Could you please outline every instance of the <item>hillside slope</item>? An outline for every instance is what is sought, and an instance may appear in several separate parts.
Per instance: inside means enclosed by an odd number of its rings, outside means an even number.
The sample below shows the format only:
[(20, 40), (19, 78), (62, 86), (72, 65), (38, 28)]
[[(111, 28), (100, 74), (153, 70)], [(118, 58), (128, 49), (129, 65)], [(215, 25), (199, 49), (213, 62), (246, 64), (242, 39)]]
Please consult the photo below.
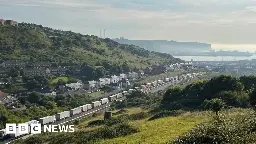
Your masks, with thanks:
[(59, 63), (66, 63), (87, 64), (92, 66), (99, 65), (105, 65), (109, 66), (114, 65), (120, 65), (124, 64), (130, 67), (135, 68), (144, 68), (148, 66), (153, 65), (157, 63), (173, 63), (181, 61), (175, 58), (168, 54), (153, 52), (131, 45), (120, 44), (108, 38), (102, 39), (96, 36), (83, 35), (78, 33), (67, 31), (56, 30), (38, 25), (33, 24), (21, 23), (18, 27), (6, 26), (0, 26), (0, 60), (9, 60), (18, 59), (28, 61), (43, 61)]

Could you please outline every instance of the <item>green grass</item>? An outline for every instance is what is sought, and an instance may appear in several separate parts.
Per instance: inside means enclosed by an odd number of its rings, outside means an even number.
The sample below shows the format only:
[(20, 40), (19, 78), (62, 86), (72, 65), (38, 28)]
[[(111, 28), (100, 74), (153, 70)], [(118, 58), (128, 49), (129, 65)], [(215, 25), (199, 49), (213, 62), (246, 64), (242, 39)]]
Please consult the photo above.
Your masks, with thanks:
[(94, 97), (95, 97), (99, 96), (105, 92), (103, 91), (99, 91), (91, 93), (90, 92), (89, 96)]
[(67, 77), (57, 77), (51, 80), (51, 84), (55, 84), (60, 80), (62, 79), (63, 81), (68, 82), (69, 78)]
[(140, 132), (130, 135), (123, 137), (119, 137), (117, 138), (104, 140), (99, 142), (101, 144), (124, 144), (122, 143), (131, 144), (157, 144), (166, 143), (174, 139), (178, 136), (183, 134), (187, 132), (193, 128), (198, 124), (199, 124), (208, 120), (208, 112), (198, 112), (192, 113), (188, 112), (186, 113), (176, 117), (168, 117), (157, 119), (152, 121), (148, 121), (148, 119), (139, 120), (130, 122), (130, 124), (139, 128)]

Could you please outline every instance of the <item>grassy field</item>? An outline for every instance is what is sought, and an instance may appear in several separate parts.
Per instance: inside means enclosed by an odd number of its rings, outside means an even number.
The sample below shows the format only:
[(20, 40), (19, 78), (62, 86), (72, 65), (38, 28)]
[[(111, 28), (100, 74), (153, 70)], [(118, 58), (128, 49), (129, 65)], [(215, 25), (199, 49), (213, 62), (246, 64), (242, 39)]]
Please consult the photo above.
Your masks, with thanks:
[(120, 137), (112, 139), (102, 140), (104, 141), (99, 142), (99, 144), (124, 144), (122, 143), (131, 144), (157, 144), (166, 143), (180, 135), (190, 130), (196, 126), (196, 125), (206, 121), (208, 120), (208, 112), (200, 113), (189, 113), (189, 112), (182, 115), (175, 117), (169, 117), (157, 119), (152, 121), (148, 121), (148, 119), (139, 120), (130, 122), (130, 124), (139, 128), (140, 132), (130, 135), (124, 137)]
[(66, 82), (70, 79), (67, 77), (57, 77), (51, 80), (51, 84), (55, 84), (61, 79)]
[[(112, 139), (106, 139), (97, 143), (102, 144), (121, 144), (125, 143), (132, 144), (149, 144), (153, 143), (158, 144), (165, 143), (188, 131), (194, 127), (198, 124), (208, 120), (208, 118), (209, 112), (197, 112), (193, 113), (187, 112), (177, 117), (172, 116), (164, 118), (157, 119), (152, 121), (148, 121), (148, 118), (141, 120), (131, 121), (129, 122), (130, 124), (139, 128), (140, 132), (130, 135), (124, 137), (120, 137)], [(87, 126), (90, 121), (96, 120), (103, 119), (103, 115), (88, 119), (82, 122), (77, 126), (76, 127), (83, 131), (88, 131), (96, 129), (102, 126), (88, 127)], [(133, 114), (141, 112), (145, 112), (147, 111), (140, 109), (142, 108), (132, 108), (126, 110), (128, 111), (124, 114)], [(115, 112), (117, 111), (113, 111), (113, 113)]]
[(104, 91), (97, 91), (99, 92), (94, 92), (89, 94), (89, 96), (94, 97), (100, 96), (100, 95), (104, 93)]

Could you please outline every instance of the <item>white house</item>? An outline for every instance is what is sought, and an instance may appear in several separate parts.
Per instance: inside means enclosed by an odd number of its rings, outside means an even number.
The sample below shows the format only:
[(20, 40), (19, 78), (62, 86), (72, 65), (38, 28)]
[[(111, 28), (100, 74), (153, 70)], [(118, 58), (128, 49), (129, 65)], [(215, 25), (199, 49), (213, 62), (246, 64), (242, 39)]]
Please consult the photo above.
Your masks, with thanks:
[(127, 79), (127, 75), (123, 73), (121, 75), (120, 73), (120, 78), (123, 79)]
[(138, 77), (138, 73), (134, 72), (129, 72), (128, 75), (129, 78), (137, 78)]
[(100, 86), (106, 85), (111, 83), (111, 79), (109, 78), (100, 78), (99, 81)]
[(43, 95), (52, 96), (56, 96), (58, 94), (56, 92), (52, 92), (50, 93), (46, 93)]
[(66, 84), (66, 87), (68, 87), (74, 90), (78, 90), (78, 89), (82, 88), (83, 84), (81, 82), (77, 82), (77, 83)]
[(118, 83), (120, 81), (120, 77), (115, 75), (113, 76), (111, 76), (111, 83)]

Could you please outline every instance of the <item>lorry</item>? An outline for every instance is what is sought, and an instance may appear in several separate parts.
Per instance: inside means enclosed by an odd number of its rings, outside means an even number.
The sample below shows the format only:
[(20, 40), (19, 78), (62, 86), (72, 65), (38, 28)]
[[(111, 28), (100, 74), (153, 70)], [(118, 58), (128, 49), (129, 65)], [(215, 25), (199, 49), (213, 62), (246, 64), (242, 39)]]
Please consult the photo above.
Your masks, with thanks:
[(102, 99), (101, 100), (101, 104), (103, 105), (108, 103), (109, 102), (108, 98), (104, 98)]
[(126, 96), (130, 93), (126, 92), (128, 91), (124, 91), (122, 92), (124, 96)]
[(118, 99), (122, 98), (123, 94), (122, 93), (118, 93), (117, 95), (117, 99)]
[(101, 106), (101, 101), (94, 101), (96, 102), (92, 102), (93, 109), (94, 108)]
[(92, 104), (87, 104), (86, 103), (87, 111), (92, 109)]
[(78, 108), (74, 108), (70, 110), (70, 116), (73, 116), (78, 114), (82, 112), (81, 107), (76, 107)]
[(116, 100), (117, 98), (117, 96), (116, 95), (113, 95), (109, 96), (110, 101), (112, 102)]
[(56, 115), (56, 120), (58, 121), (64, 119), (68, 117), (70, 117), (70, 112), (68, 111), (63, 111), (65, 112), (61, 112), (57, 114)]
[(82, 112), (87, 112), (87, 106), (85, 105), (81, 106), (80, 107)]
[(56, 117), (54, 116), (49, 116), (45, 117), (39, 119), (40, 124), (44, 125), (47, 124), (54, 122), (56, 119)]

